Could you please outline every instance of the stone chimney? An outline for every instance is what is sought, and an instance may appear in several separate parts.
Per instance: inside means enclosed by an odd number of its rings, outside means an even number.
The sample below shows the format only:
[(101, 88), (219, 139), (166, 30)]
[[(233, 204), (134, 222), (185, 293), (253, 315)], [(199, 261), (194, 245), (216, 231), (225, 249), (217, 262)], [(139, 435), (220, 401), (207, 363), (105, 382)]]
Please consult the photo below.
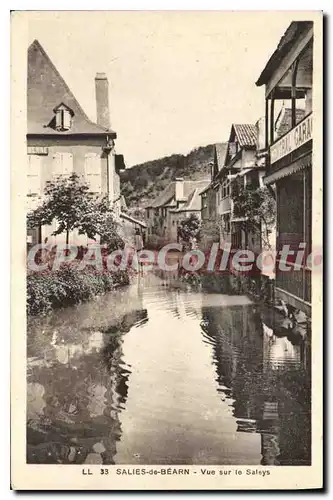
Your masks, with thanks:
[(176, 201), (184, 198), (184, 179), (179, 177), (178, 176), (175, 180), (175, 193)]
[(97, 118), (97, 124), (110, 130), (110, 123), (109, 102), (108, 85), (108, 81), (107, 77), (105, 73), (97, 73), (95, 79), (96, 100)]

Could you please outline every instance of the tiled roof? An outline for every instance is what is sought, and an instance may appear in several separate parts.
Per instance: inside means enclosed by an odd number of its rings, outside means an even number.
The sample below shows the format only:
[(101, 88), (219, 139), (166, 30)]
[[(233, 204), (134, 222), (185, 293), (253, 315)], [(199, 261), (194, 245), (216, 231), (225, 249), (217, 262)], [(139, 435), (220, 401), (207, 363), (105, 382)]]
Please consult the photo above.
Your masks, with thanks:
[[(278, 137), (280, 137), (286, 133), (291, 129), (292, 117), (292, 109), (290, 108), (284, 108), (280, 113), (275, 123), (276, 131)], [(297, 108), (296, 111), (296, 124), (298, 123), (304, 118), (305, 114), (305, 110)]]
[(214, 188), (215, 182), (214, 180), (214, 182), (210, 182), (204, 189), (200, 190), (199, 194), (200, 196), (207, 192), (209, 190)]
[(249, 147), (256, 146), (257, 138), (257, 131), (255, 125), (251, 124), (233, 124), (233, 127), (239, 143), (240, 147)]
[(224, 167), (225, 163), (226, 156), (228, 148), (228, 143), (217, 143), (216, 145), (215, 143), (215, 148), (217, 161), (218, 171), (219, 171)]
[(201, 200), (200, 195), (202, 191), (202, 186), (201, 188), (197, 188), (192, 192), (188, 198), (188, 200), (185, 205), (176, 210), (176, 212), (195, 211), (200, 211), (201, 209)]
[[(56, 135), (63, 136), (77, 134), (97, 134), (108, 135), (112, 137), (116, 136), (115, 132), (106, 129), (92, 122), (87, 116), (81, 107), (79, 103), (54, 65), (38, 41), (36, 39), (30, 46), (28, 50), (28, 68), (27, 91), (27, 112), (28, 134)], [(72, 110), (74, 114), (71, 129), (67, 131), (58, 131), (49, 124), (54, 117), (54, 109), (62, 103)]]
[[(180, 211), (195, 210), (194, 206), (195, 206), (194, 202), (196, 197), (196, 196), (195, 196), (198, 190), (197, 188), (193, 190), (188, 197), (187, 202), (182, 206), (180, 208), (175, 211), (179, 212)], [(198, 199), (199, 197), (199, 206), (201, 206), (201, 202), (199, 196), (197, 196)]]
[(164, 205), (175, 196), (175, 183), (171, 182), (155, 200), (151, 201), (149, 205), (146, 206), (148, 207), (159, 207)]
[[(146, 208), (156, 208), (164, 206), (173, 206), (176, 204), (170, 200), (175, 199), (176, 191), (176, 182), (174, 181), (167, 186), (158, 198), (152, 201)], [(189, 198), (194, 192), (196, 189), (198, 191), (197, 196), (200, 203), (199, 193), (211, 182), (208, 179), (206, 180), (193, 181), (191, 180), (187, 181), (185, 180), (183, 181), (184, 191), (184, 198), (177, 201), (186, 201), (186, 205), (189, 201)]]

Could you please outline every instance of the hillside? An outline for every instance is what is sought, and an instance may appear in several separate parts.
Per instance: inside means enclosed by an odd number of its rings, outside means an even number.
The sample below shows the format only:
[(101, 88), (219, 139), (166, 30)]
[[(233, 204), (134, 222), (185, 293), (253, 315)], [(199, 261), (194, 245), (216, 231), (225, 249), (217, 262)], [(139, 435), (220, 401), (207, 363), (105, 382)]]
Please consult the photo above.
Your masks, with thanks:
[(147, 205), (148, 201), (156, 198), (161, 191), (173, 180), (177, 177), (182, 177), (188, 180), (195, 180), (208, 179), (210, 176), (210, 162), (212, 162), (214, 157), (214, 145), (208, 145), (203, 147), (199, 147), (193, 150), (187, 155), (176, 154), (136, 165), (121, 172), (121, 191), (125, 198), (129, 209), (141, 208)]

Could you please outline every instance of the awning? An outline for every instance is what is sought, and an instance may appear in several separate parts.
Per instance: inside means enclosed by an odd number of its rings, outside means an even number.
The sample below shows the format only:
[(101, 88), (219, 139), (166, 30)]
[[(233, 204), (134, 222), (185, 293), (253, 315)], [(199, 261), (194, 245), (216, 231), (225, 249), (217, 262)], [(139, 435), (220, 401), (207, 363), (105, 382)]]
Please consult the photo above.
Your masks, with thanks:
[(305, 169), (310, 167), (312, 164), (312, 158), (311, 154), (307, 154), (307, 155), (284, 167), (270, 174), (266, 175), (263, 179), (264, 184), (267, 185), (275, 183), (278, 180), (291, 175)]
[(234, 174), (230, 174), (226, 177), (230, 180), (234, 179), (238, 177), (242, 177), (253, 170), (255, 169), (252, 167), (249, 168), (246, 168), (242, 170), (238, 173)]
[(133, 223), (134, 224), (140, 225), (141, 227), (145, 228), (148, 226), (145, 223), (139, 220), (134, 218), (123, 212), (122, 212), (119, 214), (121, 218), (125, 219)]

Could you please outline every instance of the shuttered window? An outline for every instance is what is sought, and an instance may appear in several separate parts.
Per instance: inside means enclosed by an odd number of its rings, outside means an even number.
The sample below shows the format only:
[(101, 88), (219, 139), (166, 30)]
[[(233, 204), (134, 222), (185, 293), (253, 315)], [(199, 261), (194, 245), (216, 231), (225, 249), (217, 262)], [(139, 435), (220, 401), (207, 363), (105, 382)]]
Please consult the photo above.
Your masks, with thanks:
[(56, 112), (56, 129), (60, 131), (65, 131), (70, 129), (71, 127), (71, 116), (70, 111), (64, 108), (58, 108)]
[(96, 193), (101, 193), (101, 158), (99, 154), (93, 153), (89, 153), (85, 155), (85, 179), (89, 186), (91, 192)]
[(42, 157), (38, 155), (28, 155), (28, 170), (27, 174), (28, 180), (28, 195), (40, 195), (41, 187), (41, 163)]
[(72, 174), (73, 172), (73, 155), (70, 153), (55, 153), (53, 156), (52, 169), (53, 177), (64, 176), (68, 176)]

